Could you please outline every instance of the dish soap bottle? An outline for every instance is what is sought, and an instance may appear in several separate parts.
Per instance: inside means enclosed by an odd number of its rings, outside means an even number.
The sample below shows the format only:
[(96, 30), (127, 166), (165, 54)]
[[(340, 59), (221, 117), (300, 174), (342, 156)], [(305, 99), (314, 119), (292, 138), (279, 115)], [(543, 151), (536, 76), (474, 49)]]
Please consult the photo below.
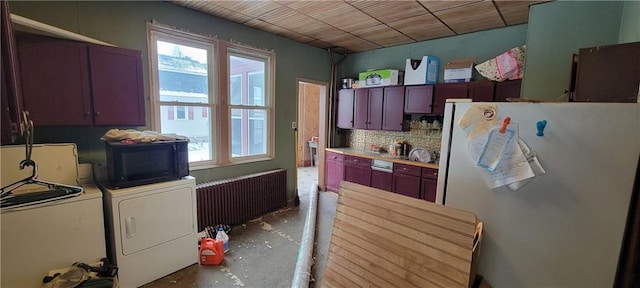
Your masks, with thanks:
[(227, 234), (225, 232), (223, 228), (224, 227), (218, 227), (218, 231), (216, 236), (216, 240), (221, 241), (223, 242), (224, 252), (227, 253), (229, 249), (229, 238)]

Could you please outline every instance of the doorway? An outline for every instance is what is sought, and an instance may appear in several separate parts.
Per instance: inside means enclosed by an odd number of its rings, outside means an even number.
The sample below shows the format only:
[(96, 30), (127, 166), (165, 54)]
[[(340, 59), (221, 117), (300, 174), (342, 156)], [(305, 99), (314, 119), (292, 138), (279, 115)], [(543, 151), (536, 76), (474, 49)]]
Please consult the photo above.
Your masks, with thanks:
[(308, 190), (314, 182), (324, 190), (324, 148), (326, 147), (327, 109), (327, 83), (298, 79), (298, 83), (297, 130), (296, 161), (298, 184), (298, 188), (300, 192)]

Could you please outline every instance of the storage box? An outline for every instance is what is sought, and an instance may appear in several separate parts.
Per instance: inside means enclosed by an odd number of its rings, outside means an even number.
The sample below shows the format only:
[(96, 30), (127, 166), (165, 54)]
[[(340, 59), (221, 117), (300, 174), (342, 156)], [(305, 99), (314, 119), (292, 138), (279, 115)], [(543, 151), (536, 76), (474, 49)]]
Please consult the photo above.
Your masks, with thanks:
[(444, 66), (444, 83), (466, 82), (470, 82), (473, 78), (473, 68), (477, 59), (475, 58), (462, 58), (454, 59), (450, 62)]
[(379, 70), (373, 70), (359, 73), (359, 83), (358, 87), (362, 88), (369, 87), (383, 86), (396, 85), (403, 85), (403, 79), (404, 73), (403, 71), (388, 69), (383, 69)]
[(437, 80), (439, 71), (439, 58), (432, 56), (423, 56), (423, 58), (418, 60), (410, 59), (406, 59), (404, 82), (405, 85), (436, 84)]

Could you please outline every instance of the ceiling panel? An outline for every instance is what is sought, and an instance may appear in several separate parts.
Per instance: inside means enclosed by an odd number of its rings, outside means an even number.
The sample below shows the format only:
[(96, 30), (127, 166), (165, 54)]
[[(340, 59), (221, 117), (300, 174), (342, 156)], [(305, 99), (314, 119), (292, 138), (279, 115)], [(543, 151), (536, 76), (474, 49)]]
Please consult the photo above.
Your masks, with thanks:
[(506, 26), (495, 7), (492, 1), (483, 1), (451, 9), (443, 10), (434, 13), (436, 17), (437, 17), (447, 24), (456, 34), (461, 34), (490, 29)]
[(349, 4), (383, 23), (398, 21), (402, 19), (408, 18), (429, 13), (422, 5), (415, 1), (351, 1)]
[(277, 0), (236, 0), (214, 1), (172, 0), (171, 3), (206, 13), (241, 24), (249, 26), (321, 48), (335, 47), (342, 48), (346, 51), (356, 52), (393, 46), (519, 24), (528, 23), (529, 5), (547, 1), (478, 0), (474, 1), (384, 0), (337, 0), (315, 1)]
[(399, 44), (403, 44), (415, 42), (410, 38), (394, 29), (384, 24), (374, 26), (352, 32), (355, 35), (361, 38), (380, 45), (385, 47), (394, 46)]
[(433, 39), (455, 35), (455, 33), (434, 16), (430, 14), (422, 15), (404, 19), (394, 22), (389, 23), (390, 26), (417, 41), (422, 41), (430, 39)]

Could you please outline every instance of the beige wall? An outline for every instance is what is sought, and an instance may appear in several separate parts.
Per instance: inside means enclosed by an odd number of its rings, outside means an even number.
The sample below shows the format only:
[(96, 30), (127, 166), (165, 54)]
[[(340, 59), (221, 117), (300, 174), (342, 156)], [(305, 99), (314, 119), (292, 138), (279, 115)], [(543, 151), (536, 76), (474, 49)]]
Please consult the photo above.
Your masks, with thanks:
[(306, 83), (300, 83), (298, 88), (299, 94), (298, 109), (299, 113), (298, 118), (298, 142), (297, 151), (298, 167), (312, 166), (312, 158), (308, 144), (312, 137), (319, 135), (319, 116), (320, 86)]

